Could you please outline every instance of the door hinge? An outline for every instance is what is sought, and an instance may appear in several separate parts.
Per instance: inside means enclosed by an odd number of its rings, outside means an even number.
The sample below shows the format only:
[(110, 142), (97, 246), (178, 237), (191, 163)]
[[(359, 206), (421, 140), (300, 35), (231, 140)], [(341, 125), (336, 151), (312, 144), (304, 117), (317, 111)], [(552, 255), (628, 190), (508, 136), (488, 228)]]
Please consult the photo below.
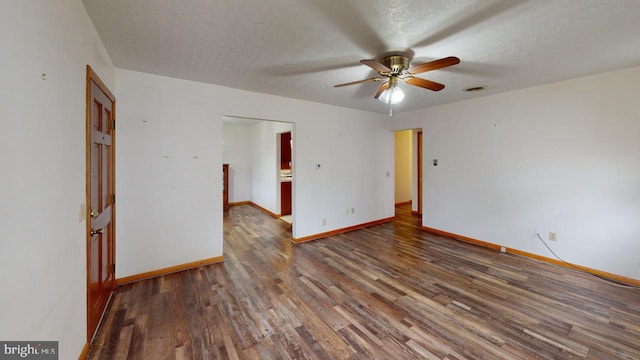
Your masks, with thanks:
[(112, 273), (116, 274), (115, 273), (116, 267), (115, 263), (113, 264), (112, 265)]
[(112, 130), (115, 130), (116, 128), (116, 121), (114, 117), (112, 120)]
[(112, 194), (111, 197), (111, 204), (115, 204), (115, 198), (116, 200), (115, 195), (116, 194)]

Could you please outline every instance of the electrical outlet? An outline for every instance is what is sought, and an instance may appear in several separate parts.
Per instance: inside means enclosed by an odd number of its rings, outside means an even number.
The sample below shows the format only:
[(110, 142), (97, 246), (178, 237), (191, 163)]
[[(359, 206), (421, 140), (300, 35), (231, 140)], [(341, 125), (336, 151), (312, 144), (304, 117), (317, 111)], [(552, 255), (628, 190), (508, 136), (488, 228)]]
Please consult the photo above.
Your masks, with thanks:
[(346, 211), (346, 215), (349, 215), (349, 210), (347, 207)]
[(327, 222), (327, 220), (326, 219), (322, 219), (322, 225), (325, 226), (326, 226)]
[(557, 241), (557, 234), (554, 232), (549, 232), (549, 240), (552, 241)]
[(355, 208), (351, 208), (351, 214), (354, 214), (355, 212)]

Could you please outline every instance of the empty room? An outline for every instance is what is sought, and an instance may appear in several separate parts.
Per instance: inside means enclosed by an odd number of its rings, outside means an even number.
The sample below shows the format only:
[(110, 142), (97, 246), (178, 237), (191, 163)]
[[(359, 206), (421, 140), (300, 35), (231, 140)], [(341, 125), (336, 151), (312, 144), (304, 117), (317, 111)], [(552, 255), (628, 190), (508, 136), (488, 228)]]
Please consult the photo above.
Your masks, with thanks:
[(604, 1), (470, 0), (451, 1), (317, 0), (212, 0), (208, 1), (133, 0), (8, 0), (0, 2), (2, 57), (0, 223), (0, 358), (132, 359), (640, 359), (640, 107), (638, 85), (640, 81), (640, 7), (637, 0)]

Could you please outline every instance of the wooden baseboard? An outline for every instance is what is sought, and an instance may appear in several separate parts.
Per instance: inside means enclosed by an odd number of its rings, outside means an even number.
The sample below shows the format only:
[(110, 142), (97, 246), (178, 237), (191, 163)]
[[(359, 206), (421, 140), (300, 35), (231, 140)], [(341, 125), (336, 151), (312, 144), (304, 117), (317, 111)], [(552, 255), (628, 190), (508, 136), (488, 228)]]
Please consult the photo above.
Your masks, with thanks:
[(249, 201), (242, 201), (238, 202), (233, 202), (228, 204), (229, 206), (233, 206), (249, 204), (252, 202)]
[(116, 285), (119, 286), (125, 284), (169, 274), (177, 272), (191, 269), (206, 265), (208, 265), (223, 262), (225, 258), (222, 256), (205, 259), (183, 264), (160, 269), (116, 279)]
[(411, 215), (415, 216), (422, 217), (422, 213), (421, 213), (417, 211), (412, 210), (411, 213)]
[(352, 226), (334, 230), (327, 232), (312, 235), (300, 238), (291, 238), (292, 242), (296, 243), (300, 243), (315, 240), (326, 237), (356, 230), (381, 224), (392, 221), (396, 219), (395, 215), (394, 217), (391, 217), (374, 221)]
[(90, 344), (87, 342), (86, 342), (78, 358), (78, 360), (84, 360), (87, 358), (90, 347)]
[(640, 286), (640, 280), (631, 278), (594, 269), (579, 265), (568, 263), (555, 259), (531, 253), (516, 249), (505, 247), (495, 244), (444, 231), (432, 228), (422, 226), (421, 229), (426, 232), (446, 237), (484, 247), (499, 251), (503, 248), (505, 252), (534, 259), (568, 268), (577, 269), (591, 274), (610, 279), (614, 281), (636, 286)]
[(409, 201), (399, 202), (395, 203), (395, 207), (397, 207), (405, 205), (409, 205), (413, 202), (410, 200)]
[(421, 226), (421, 229), (429, 233), (445, 237), (453, 238), (454, 239), (473, 244), (481, 246), (500, 251), (501, 247), (502, 246), (491, 243), (471, 238), (451, 233), (437, 229)]
[(276, 214), (272, 212), (267, 209), (262, 207), (259, 205), (252, 202), (248, 202), (248, 204), (266, 213), (272, 217), (278, 219), (276, 218), (280, 218), (281, 216), (280, 214)]
[(527, 252), (515, 249), (510, 248), (506, 248), (506, 252), (518, 255), (527, 257), (538, 260), (562, 266), (568, 268), (578, 269), (585, 272), (590, 273), (597, 276), (607, 278), (617, 282), (629, 284), (629, 285), (640, 286), (640, 280), (622, 276), (591, 268), (579, 265), (564, 262), (556, 259), (550, 258)]

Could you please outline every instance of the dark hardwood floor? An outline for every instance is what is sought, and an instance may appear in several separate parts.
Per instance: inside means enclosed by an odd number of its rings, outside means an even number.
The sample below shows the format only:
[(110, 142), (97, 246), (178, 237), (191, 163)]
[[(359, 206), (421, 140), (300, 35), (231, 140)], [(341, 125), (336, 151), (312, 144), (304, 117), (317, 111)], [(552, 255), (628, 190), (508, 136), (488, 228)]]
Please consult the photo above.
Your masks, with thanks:
[(640, 291), (617, 287), (576, 271), (427, 234), (418, 229), (418, 219), (410, 215), (408, 206), (398, 209), (398, 221), (298, 245), (291, 244), (289, 226), (248, 205), (231, 207), (224, 220), (224, 263), (172, 274), (119, 287), (90, 350), (89, 359), (482, 359), (640, 359)]

